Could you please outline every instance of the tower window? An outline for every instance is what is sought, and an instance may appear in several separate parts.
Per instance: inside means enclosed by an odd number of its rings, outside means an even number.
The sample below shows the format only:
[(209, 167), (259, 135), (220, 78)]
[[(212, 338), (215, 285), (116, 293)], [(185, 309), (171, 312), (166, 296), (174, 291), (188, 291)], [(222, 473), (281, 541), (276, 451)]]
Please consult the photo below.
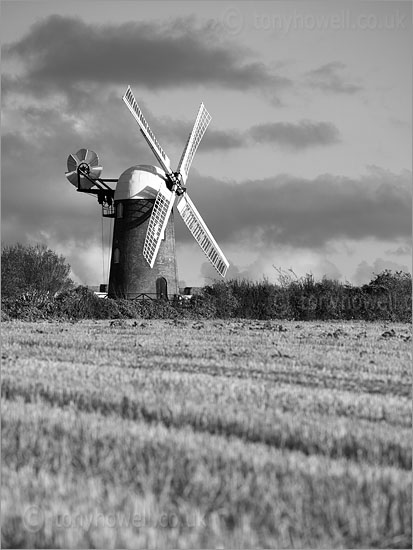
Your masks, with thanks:
[(119, 218), (123, 218), (123, 202), (119, 202), (117, 205), (116, 210), (116, 217)]
[(114, 263), (116, 264), (120, 263), (120, 252), (119, 248), (115, 248), (114, 253)]

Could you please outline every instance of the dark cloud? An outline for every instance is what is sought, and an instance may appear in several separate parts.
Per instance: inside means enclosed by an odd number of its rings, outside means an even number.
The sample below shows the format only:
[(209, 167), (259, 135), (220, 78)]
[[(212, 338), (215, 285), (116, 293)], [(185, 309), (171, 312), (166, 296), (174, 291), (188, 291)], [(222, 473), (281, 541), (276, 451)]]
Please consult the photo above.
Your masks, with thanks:
[(310, 86), (316, 88), (326, 91), (347, 94), (353, 94), (362, 90), (362, 87), (351, 82), (347, 82), (341, 72), (347, 66), (343, 63), (337, 61), (335, 62), (331, 62), (311, 71), (307, 72), (307, 81)]
[(5, 58), (15, 58), (24, 64), (26, 72), (24, 78), (19, 81), (20, 85), (30, 85), (32, 93), (37, 90), (75, 88), (88, 83), (131, 83), (153, 89), (177, 86), (200, 85), (204, 84), (233, 89), (267, 88), (275, 92), (278, 88), (291, 84), (288, 79), (270, 73), (263, 63), (245, 61), (249, 54), (245, 51), (240, 51), (230, 44), (220, 44), (209, 27), (197, 28), (194, 20), (176, 20), (161, 24), (138, 22), (130, 22), (117, 25), (99, 25), (85, 22), (79, 18), (54, 15), (34, 24), (28, 33), (20, 40), (2, 47)]
[(242, 147), (246, 145), (246, 140), (242, 133), (238, 132), (234, 130), (228, 131), (208, 129), (202, 142), (202, 150), (206, 151), (211, 150), (217, 150), (237, 148)]
[[(232, 149), (242, 147), (247, 144), (247, 139), (246, 135), (240, 132), (233, 130), (226, 131), (222, 130), (216, 130), (209, 127), (202, 140), (201, 151), (207, 151), (227, 149)], [(159, 130), (159, 135), (162, 135), (162, 141), (175, 144), (183, 149), (190, 133), (194, 122), (196, 113), (194, 113), (194, 121), (187, 123), (177, 120), (173, 120), (169, 118), (158, 119), (157, 126)]]
[[(194, 174), (191, 180), (190, 194), (218, 242), (255, 243), (255, 248), (277, 245), (285, 245), (315, 249), (323, 247), (330, 241), (345, 238), (357, 240), (368, 238), (383, 240), (407, 238), (411, 235), (411, 173), (406, 171), (398, 175), (375, 167), (367, 175), (356, 179), (325, 174), (314, 179), (297, 178), (285, 175), (267, 179), (228, 184)], [(178, 238), (190, 238), (186, 231), (178, 228)]]
[[(251, 146), (257, 143), (262, 144), (275, 144), (280, 148), (297, 150), (320, 146), (327, 146), (340, 142), (340, 135), (338, 129), (332, 123), (303, 120), (297, 123), (276, 122), (256, 125), (243, 132), (232, 130), (215, 130), (209, 127), (202, 142), (202, 150), (206, 151), (238, 148)], [(179, 121), (165, 118), (158, 121), (158, 127), (161, 135), (166, 137), (169, 142), (184, 146), (192, 127), (192, 123), (186, 123)]]
[[(83, 147), (91, 148), (97, 152), (104, 169), (101, 177), (116, 178), (128, 166), (138, 162), (153, 163), (153, 155), (137, 131), (125, 132), (123, 120), (128, 121), (131, 117), (120, 100), (109, 97), (95, 105), (91, 103), (86, 111), (55, 108), (30, 106), (16, 111), (9, 108), (8, 117), (16, 117), (13, 126), (17, 129), (5, 132), (2, 138), (2, 239), (11, 242), (19, 241), (25, 242), (33, 235), (42, 232), (53, 235), (56, 241), (63, 242), (74, 240), (91, 242), (99, 238), (100, 233), (96, 234), (99, 206), (93, 198), (77, 193), (65, 178), (67, 156)], [(106, 116), (101, 116), (103, 109)]]
[(256, 125), (250, 129), (250, 134), (253, 140), (259, 143), (274, 143), (280, 147), (298, 149), (321, 145), (328, 145), (336, 143), (340, 141), (338, 129), (332, 123), (326, 122), (316, 122), (307, 120), (303, 120), (296, 124), (291, 123), (279, 122)]

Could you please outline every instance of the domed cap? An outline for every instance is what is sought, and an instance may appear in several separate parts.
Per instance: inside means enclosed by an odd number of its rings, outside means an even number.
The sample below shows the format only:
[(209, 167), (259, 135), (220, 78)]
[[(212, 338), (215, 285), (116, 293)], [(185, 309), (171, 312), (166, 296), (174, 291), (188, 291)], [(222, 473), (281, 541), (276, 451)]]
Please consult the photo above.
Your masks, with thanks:
[(166, 181), (166, 176), (164, 171), (156, 166), (146, 165), (137, 165), (129, 168), (122, 173), (118, 180), (114, 196), (114, 200), (141, 199), (155, 199), (160, 187), (162, 181)]

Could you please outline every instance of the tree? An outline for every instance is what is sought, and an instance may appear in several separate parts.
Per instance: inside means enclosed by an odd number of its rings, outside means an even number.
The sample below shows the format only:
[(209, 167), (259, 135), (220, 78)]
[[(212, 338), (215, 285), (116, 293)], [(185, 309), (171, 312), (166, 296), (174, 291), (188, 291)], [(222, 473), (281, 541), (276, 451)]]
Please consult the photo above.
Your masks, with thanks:
[(50, 296), (52, 297), (58, 293), (68, 289), (74, 284), (69, 277), (70, 267), (63, 256), (58, 255), (44, 245), (23, 245), (19, 243), (14, 245), (2, 247), (1, 262), (1, 278), (2, 296), (11, 298), (23, 295), (43, 297)]

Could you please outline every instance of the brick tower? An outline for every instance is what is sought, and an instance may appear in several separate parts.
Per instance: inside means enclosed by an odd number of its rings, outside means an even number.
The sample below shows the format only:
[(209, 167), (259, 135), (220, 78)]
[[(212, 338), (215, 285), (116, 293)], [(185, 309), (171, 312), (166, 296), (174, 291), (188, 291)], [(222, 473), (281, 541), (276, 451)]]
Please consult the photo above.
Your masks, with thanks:
[(175, 238), (173, 212), (169, 218), (153, 269), (143, 257), (143, 247), (152, 209), (161, 184), (166, 180), (165, 173), (158, 167), (146, 165), (138, 165), (128, 169), (119, 178), (114, 195), (115, 213), (108, 295), (114, 298), (125, 298), (132, 299), (144, 294), (152, 298), (161, 298), (168, 299), (179, 293), (177, 266), (175, 250)]

